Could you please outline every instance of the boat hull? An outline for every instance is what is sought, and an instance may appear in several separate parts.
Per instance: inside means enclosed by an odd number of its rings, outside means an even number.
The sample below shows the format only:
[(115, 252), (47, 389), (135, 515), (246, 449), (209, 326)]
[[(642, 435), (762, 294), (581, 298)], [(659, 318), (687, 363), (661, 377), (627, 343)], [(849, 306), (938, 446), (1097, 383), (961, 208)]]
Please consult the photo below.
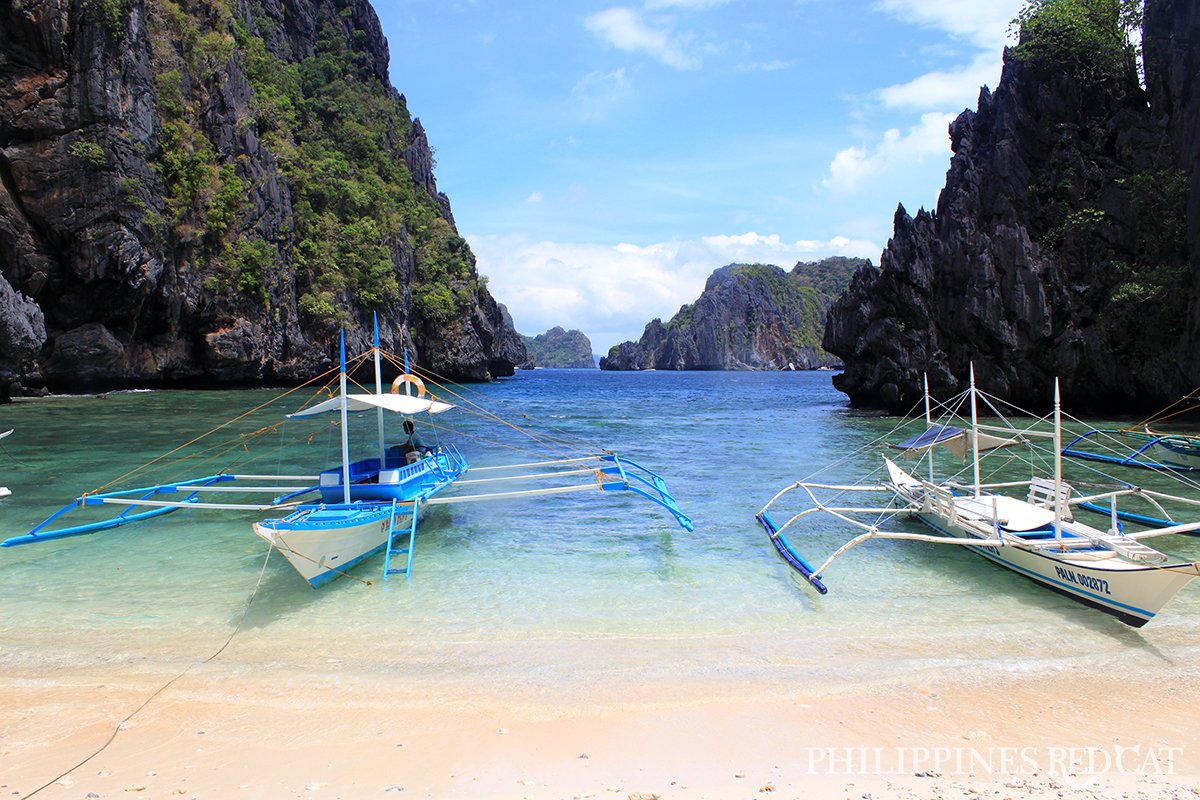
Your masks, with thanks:
[[(1122, 561), (1108, 567), (1103, 560), (1092, 561), (1076, 558), (1065, 558), (1017, 545), (998, 547), (980, 545), (967, 548), (989, 561), (1024, 576), (1085, 605), (1105, 612), (1134, 627), (1140, 627), (1150, 620), (1185, 586), (1198, 574), (1193, 564), (1137, 566)], [(972, 525), (950, 523), (942, 515), (929, 511), (915, 511), (913, 516), (930, 528), (944, 535), (957, 538), (984, 538)]]
[(281, 552), (295, 570), (314, 588), (321, 586), (387, 546), (393, 526), (398, 532), (411, 525), (411, 511), (404, 508), (396, 509), (394, 521), (392, 505), (340, 508), (317, 507), (302, 510), (286, 518), (253, 523), (254, 532)]
[(1181, 437), (1162, 437), (1150, 449), (1158, 461), (1166, 465), (1194, 469), (1200, 469), (1200, 442), (1194, 439), (1185, 439)]

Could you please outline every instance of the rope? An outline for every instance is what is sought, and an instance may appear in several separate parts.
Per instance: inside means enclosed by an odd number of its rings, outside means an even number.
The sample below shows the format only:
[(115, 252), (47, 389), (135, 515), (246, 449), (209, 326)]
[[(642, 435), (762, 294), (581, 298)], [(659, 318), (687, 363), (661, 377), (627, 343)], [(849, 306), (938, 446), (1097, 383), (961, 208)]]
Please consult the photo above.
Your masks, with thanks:
[[(474, 414), (484, 419), (499, 423), (533, 440), (544, 447), (551, 453), (566, 454), (586, 451), (583, 449), (571, 449), (564, 447), (565, 441), (554, 442), (553, 437), (541, 436), (533, 433), (500, 417), (464, 395), (451, 389), (444, 381), (449, 380), (435, 372), (410, 366), (410, 371), (460, 401), (459, 405), (465, 412)], [(404, 367), (391, 354), (382, 353), (394, 366)], [(586, 445), (588, 449), (598, 449), (594, 444), (582, 439), (575, 439), (579, 444)]]
[(177, 453), (187, 447), (209, 436), (258, 411), (323, 378), (335, 370), (331, 369), (241, 414), (149, 461), (138, 467), (134, 468), (85, 494), (84, 496), (101, 492), (127, 478), (137, 474)]
[(118, 722), (105, 742), (92, 753), (71, 767), (32, 791), (22, 796), (19, 800), (28, 800), (83, 766), (105, 751), (116, 738), (119, 732), (124, 729), (125, 724), (144, 709), (156, 698), (195, 667), (211, 662), (220, 656), (240, 631), (260, 589), (270, 555), (274, 547), (268, 547), (256, 584), (247, 601), (240, 617), (233, 630), (219, 648), (206, 658), (199, 662), (194, 662), (162, 685), (149, 696), (135, 709)]
[[(319, 566), (325, 566), (328, 570), (336, 573), (340, 576), (354, 580), (369, 586), (373, 585), (372, 581), (360, 578), (342, 570), (324, 565), (312, 558), (291, 548), (284, 542), (284, 547), (280, 548), (281, 552), (285, 549), (288, 552)], [(278, 543), (272, 546), (278, 547)]]

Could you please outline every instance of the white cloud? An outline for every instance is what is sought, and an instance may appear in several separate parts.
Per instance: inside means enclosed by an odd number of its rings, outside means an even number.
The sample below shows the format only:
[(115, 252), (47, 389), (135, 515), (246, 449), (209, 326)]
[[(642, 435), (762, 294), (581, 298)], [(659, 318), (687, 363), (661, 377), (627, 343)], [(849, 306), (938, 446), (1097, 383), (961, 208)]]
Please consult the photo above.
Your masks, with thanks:
[(571, 89), (570, 100), (577, 108), (584, 119), (600, 119), (610, 115), (615, 107), (629, 94), (629, 87), (624, 68), (619, 68), (611, 72), (594, 71), (586, 74)]
[(982, 86), (987, 85), (994, 88), (998, 81), (1001, 69), (1000, 53), (980, 53), (971, 63), (948, 71), (937, 71), (926, 74), (904, 84), (897, 84), (880, 90), (875, 94), (887, 108), (906, 108), (920, 110), (974, 107)]
[(930, 156), (950, 157), (948, 127), (956, 114), (932, 112), (922, 115), (920, 123), (903, 136), (897, 128), (889, 129), (874, 147), (849, 147), (836, 154), (829, 167), (829, 175), (821, 182), (836, 195), (845, 197), (857, 193), (873, 178), (906, 163), (919, 162)]
[(526, 198), (525, 203), (538, 203), (542, 202), (544, 198), (541, 192), (534, 191)]
[(519, 331), (533, 336), (556, 325), (585, 331), (597, 352), (606, 352), (611, 345), (640, 337), (645, 324), (654, 318), (669, 319), (682, 305), (695, 301), (712, 271), (731, 262), (773, 263), (788, 269), (798, 261), (809, 261), (832, 255), (860, 256), (877, 260), (882, 247), (873, 243), (838, 236), (828, 241), (804, 240), (789, 243), (777, 235), (752, 233), (708, 236), (695, 241), (606, 245), (535, 241), (522, 235), (467, 237), (478, 260), (479, 271), (490, 278), (489, 288), (497, 299), (508, 307)]
[(1003, 48), (1008, 41), (1008, 26), (1025, 0), (958, 0), (949, 4), (943, 0), (874, 0), (872, 11), (890, 14), (901, 21), (942, 31), (975, 53), (960, 55), (963, 61), (869, 93), (873, 104), (893, 112), (924, 112), (906, 135), (896, 126), (877, 136), (875, 143), (843, 148), (834, 155), (822, 184), (836, 196), (843, 198), (856, 194), (870, 182), (901, 174), (904, 167), (920, 163), (930, 157), (950, 157), (948, 125), (962, 109), (975, 106), (982, 85), (994, 88), (1000, 78)]
[(873, 8), (893, 15), (901, 19), (940, 30), (967, 41), (983, 50), (998, 52), (1008, 43), (1008, 27), (1024, 4), (1023, 0), (957, 0), (950, 2), (943, 0), (877, 0)]
[(640, 10), (624, 6), (617, 6), (588, 16), (584, 21), (585, 27), (605, 43), (623, 51), (647, 55), (667, 65), (680, 70), (696, 69), (700, 66), (703, 49), (695, 46), (691, 34), (674, 34), (669, 20), (660, 18), (651, 23)]

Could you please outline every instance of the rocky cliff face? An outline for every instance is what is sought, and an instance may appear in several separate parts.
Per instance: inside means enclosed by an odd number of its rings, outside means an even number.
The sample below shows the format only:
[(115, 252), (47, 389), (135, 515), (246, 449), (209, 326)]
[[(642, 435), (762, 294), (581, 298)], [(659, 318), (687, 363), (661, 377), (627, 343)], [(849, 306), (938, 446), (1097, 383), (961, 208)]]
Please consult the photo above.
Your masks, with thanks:
[(964, 112), (950, 127), (954, 156), (935, 213), (896, 211), (894, 233), (877, 269), (863, 269), (831, 311), (822, 344), (845, 361), (845, 371), (834, 382), (856, 404), (909, 412), (920, 399), (922, 375), (928, 373), (935, 395), (963, 388), (972, 361), (982, 388), (1026, 408), (1045, 408), (1051, 399), (1053, 377), (1062, 379), (1065, 401), (1072, 410), (1128, 411), (1160, 409), (1200, 384), (1200, 217), (1197, 160), (1200, 156), (1200, 6), (1175, 0), (1147, 0), (1145, 25), (1146, 91), (1131, 60), (1115, 73), (1083, 73), (1043, 59), (1019, 60), (1008, 53), (996, 93), (982, 90), (977, 110)]
[(546, 368), (594, 369), (596, 365), (593, 359), (591, 342), (583, 332), (575, 329), (569, 331), (557, 326), (534, 337), (523, 336), (528, 356), (527, 361), (517, 367), (521, 369)]
[(616, 345), (600, 363), (601, 369), (618, 370), (662, 369), (681, 370), (808, 369), (838, 365), (838, 359), (824, 352), (817, 343), (829, 303), (857, 267), (869, 264), (861, 259), (837, 259), (810, 264), (798, 263), (790, 273), (772, 265), (728, 265), (713, 272), (697, 302), (684, 306), (666, 325), (657, 319), (649, 323), (639, 341)]
[(524, 346), (476, 275), (473, 256), (455, 229), (447, 198), (435, 188), (429, 142), (387, 78), (388, 48), (367, 0), (311, 0), (217, 3), (164, 0), (16, 0), (0, 5), (0, 359), (0, 394), (116, 387), (282, 382), (304, 379), (331, 362), (336, 331), (343, 326), (356, 349), (369, 343), (371, 312), (380, 312), (386, 347), (410, 346), (423, 366), (451, 378), (481, 380), (508, 373), (524, 358)]

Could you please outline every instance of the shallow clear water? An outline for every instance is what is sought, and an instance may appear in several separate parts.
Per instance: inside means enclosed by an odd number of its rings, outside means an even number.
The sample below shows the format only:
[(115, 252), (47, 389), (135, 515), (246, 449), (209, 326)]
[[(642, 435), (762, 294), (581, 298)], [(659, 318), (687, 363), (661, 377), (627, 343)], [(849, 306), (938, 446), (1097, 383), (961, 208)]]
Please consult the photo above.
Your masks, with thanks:
[[(206, 658), (242, 620), (247, 600), (258, 589), (234, 645), (220, 655), (223, 668), (233, 672), (270, 669), (403, 676), (415, 687), (452, 684), (504, 691), (615, 681), (646, 684), (737, 680), (818, 690), (897, 679), (1062, 670), (1139, 671), (1194, 669), (1200, 649), (1200, 583), (1186, 588), (1151, 625), (1137, 632), (955, 548), (882, 541), (852, 551), (826, 574), (830, 594), (821, 598), (795, 582), (755, 521), (754, 513), (786, 484), (816, 475), (833, 482), (852, 482), (879, 467), (878, 452), (859, 449), (896, 426), (897, 419), (851, 410), (830, 383), (830, 373), (623, 373), (540, 370), (462, 391), (500, 416), (544, 433), (586, 438), (660, 472), (697, 529), (689, 534), (649, 503), (620, 495), (592, 494), (435, 509), (419, 530), (413, 578), (381, 580), (381, 555), (353, 571), (372, 585), (344, 578), (313, 592), (276, 553), (263, 566), (267, 547), (249, 531), (254, 514), (185, 512), (100, 534), (0, 551), (0, 669), (26, 674), (63, 667), (156, 671)], [(275, 391), (124, 393), (20, 402), (0, 410), (0, 429), (17, 429), (0, 447), (3, 479), (14, 495), (0, 503), (0, 535), (20, 534), (75, 496), (98, 487), (276, 395)], [(337, 431), (323, 422), (292, 421), (250, 443), (174, 464), (175, 455), (120, 485), (137, 485), (224, 469), (254, 473), (311, 472), (337, 459)], [(437, 422), (475, 465), (528, 459), (529, 439), (469, 414), (454, 410)], [(232, 435), (261, 431), (301, 404), (297, 393), (187, 449), (193, 455)], [(847, 539), (848, 531), (831, 524), (807, 533), (799, 544), (815, 563)], [(1200, 538), (1159, 542), (1176, 555), (1200, 561)], [(360, 423), (354, 436), (364, 448), (371, 434)]]

